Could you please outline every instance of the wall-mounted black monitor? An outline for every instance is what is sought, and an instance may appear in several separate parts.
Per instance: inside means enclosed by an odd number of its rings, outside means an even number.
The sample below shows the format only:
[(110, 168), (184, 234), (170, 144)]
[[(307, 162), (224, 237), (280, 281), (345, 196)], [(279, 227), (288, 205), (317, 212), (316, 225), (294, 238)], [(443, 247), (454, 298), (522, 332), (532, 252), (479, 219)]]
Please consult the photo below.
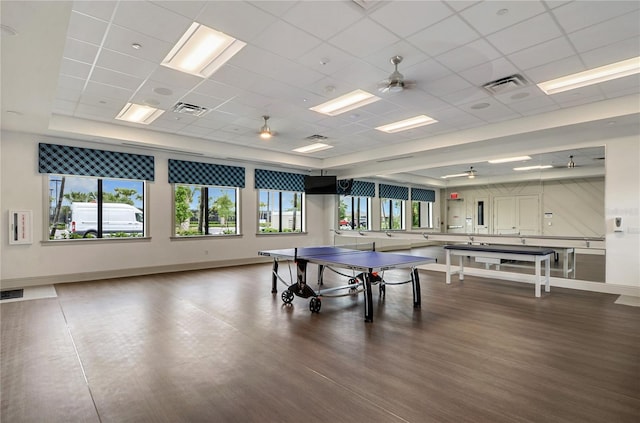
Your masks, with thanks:
[(306, 175), (305, 177), (304, 184), (305, 194), (310, 195), (333, 194), (337, 194), (337, 176), (310, 176)]

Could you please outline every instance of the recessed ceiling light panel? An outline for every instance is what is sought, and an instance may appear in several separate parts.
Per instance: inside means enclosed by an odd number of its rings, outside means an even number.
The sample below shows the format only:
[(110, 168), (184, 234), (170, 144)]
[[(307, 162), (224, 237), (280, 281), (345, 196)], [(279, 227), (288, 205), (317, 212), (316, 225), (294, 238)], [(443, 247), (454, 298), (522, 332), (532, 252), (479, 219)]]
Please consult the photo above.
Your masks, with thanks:
[(161, 64), (170, 68), (201, 77), (208, 78), (247, 44), (218, 31), (198, 23), (194, 22), (166, 57)]
[(438, 121), (432, 118), (425, 115), (420, 115), (415, 117), (396, 122), (374, 128), (377, 130), (388, 133), (394, 133), (411, 129), (431, 124), (438, 122)]
[(335, 116), (346, 112), (375, 102), (381, 99), (381, 98), (362, 90), (358, 89), (342, 96), (316, 106), (310, 108), (310, 110), (316, 111), (316, 112), (331, 116)]
[(625, 60), (574, 74), (551, 80), (537, 84), (542, 91), (549, 95), (587, 86), (594, 84), (635, 74), (640, 72), (640, 56)]
[(488, 163), (495, 164), (512, 162), (519, 161), (524, 161), (531, 160), (531, 156), (518, 156), (516, 157), (511, 157), (498, 159), (488, 160)]
[(315, 143), (309, 145), (297, 148), (293, 150), (294, 152), (305, 153), (310, 153), (324, 150), (328, 149), (333, 148), (333, 146), (323, 143)]
[(150, 106), (131, 103), (127, 103), (119, 113), (115, 119), (136, 123), (148, 125), (160, 116), (165, 111)]

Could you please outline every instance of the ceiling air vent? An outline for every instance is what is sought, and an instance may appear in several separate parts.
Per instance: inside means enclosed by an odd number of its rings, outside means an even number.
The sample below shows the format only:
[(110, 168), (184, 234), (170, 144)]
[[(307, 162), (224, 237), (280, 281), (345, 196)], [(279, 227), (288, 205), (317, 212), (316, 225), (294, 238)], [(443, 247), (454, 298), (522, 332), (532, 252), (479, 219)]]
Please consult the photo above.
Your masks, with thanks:
[(315, 141), (321, 141), (329, 139), (325, 136), (315, 134), (305, 138), (305, 139)]
[(181, 102), (179, 102), (173, 107), (173, 112), (184, 114), (192, 115), (193, 116), (200, 117), (204, 115), (210, 111), (210, 109), (194, 105)]
[(526, 86), (528, 82), (521, 74), (515, 74), (510, 76), (486, 83), (482, 87), (492, 95), (501, 94), (505, 92), (509, 91)]

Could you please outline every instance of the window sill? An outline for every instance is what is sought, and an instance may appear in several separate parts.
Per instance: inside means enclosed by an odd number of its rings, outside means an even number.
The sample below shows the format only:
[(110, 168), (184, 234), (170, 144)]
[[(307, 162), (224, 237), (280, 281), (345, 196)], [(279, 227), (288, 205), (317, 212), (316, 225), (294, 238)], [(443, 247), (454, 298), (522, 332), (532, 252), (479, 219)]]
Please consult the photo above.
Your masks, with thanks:
[(115, 238), (86, 238), (70, 239), (48, 240), (44, 240), (39, 243), (44, 246), (63, 245), (72, 245), (92, 243), (104, 244), (105, 243), (118, 243), (141, 242), (150, 242), (152, 238), (150, 237), (119, 237)]

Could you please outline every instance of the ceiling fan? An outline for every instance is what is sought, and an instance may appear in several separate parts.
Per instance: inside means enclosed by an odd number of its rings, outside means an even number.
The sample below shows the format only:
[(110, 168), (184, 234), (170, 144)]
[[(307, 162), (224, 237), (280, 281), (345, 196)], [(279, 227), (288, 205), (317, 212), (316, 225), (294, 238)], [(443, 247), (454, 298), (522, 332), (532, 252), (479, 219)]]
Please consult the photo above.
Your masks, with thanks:
[(404, 79), (404, 75), (398, 71), (398, 66), (402, 61), (404, 57), (397, 55), (391, 57), (390, 62), (394, 65), (395, 69), (389, 76), (388, 78), (384, 80), (379, 82), (378, 90), (382, 93), (393, 92), (400, 92), (409, 86), (413, 84), (413, 82), (407, 81)]

